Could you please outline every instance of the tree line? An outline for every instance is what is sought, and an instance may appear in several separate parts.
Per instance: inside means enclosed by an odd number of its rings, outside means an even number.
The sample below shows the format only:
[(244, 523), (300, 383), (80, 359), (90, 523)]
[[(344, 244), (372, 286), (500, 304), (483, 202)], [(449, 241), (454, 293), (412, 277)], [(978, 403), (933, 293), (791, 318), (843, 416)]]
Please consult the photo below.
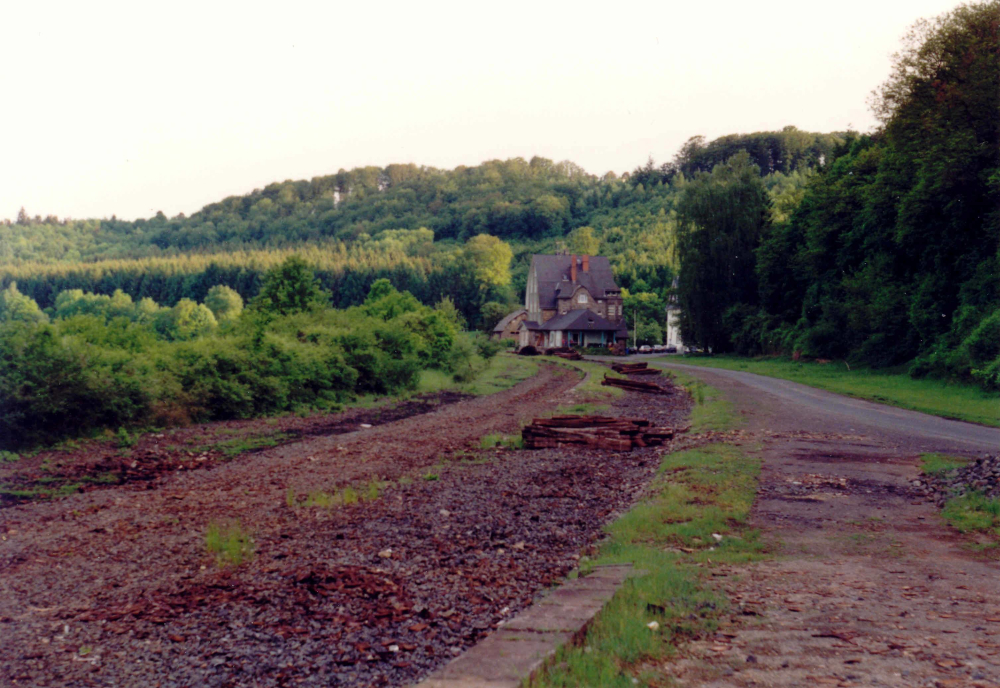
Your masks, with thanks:
[(788, 208), (775, 210), (780, 194), (768, 193), (757, 160), (745, 151), (693, 176), (677, 204), (682, 332), (687, 340), (713, 350), (752, 354), (778, 352), (821, 358), (843, 358), (878, 367), (906, 365), (913, 375), (937, 375), (975, 381), (992, 390), (1000, 387), (1000, 175), (1000, 5), (995, 1), (963, 6), (932, 20), (919, 21), (905, 38), (888, 80), (874, 93), (871, 104), (881, 124), (872, 134), (849, 133), (826, 156)]

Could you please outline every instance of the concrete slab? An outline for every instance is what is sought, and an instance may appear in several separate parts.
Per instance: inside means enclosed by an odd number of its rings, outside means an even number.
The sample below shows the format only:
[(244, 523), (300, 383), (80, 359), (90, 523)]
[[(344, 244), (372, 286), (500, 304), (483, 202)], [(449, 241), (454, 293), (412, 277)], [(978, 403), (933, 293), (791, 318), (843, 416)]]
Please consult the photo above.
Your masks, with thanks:
[(436, 675), (443, 679), (471, 679), (491, 681), (507, 681), (516, 686), (522, 678), (539, 666), (554, 648), (572, 638), (572, 632), (542, 633), (499, 630), (484, 640), (474, 648), (451, 662)]
[(564, 631), (575, 632), (584, 625), (595, 615), (593, 611), (576, 608), (567, 610), (550, 605), (534, 605), (534, 606), (503, 626), (503, 630), (522, 630), (540, 632), (555, 632)]
[(418, 688), (515, 688), (544, 663), (560, 645), (569, 641), (582, 632), (586, 625), (612, 596), (631, 571), (629, 564), (595, 568), (590, 574), (567, 582), (541, 599), (472, 648), (418, 684)]

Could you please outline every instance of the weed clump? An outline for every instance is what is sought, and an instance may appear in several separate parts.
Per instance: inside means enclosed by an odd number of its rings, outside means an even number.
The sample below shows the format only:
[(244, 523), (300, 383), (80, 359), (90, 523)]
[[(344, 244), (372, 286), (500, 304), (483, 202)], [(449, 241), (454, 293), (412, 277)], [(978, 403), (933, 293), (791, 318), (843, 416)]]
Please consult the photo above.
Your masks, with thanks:
[(239, 566), (251, 558), (254, 552), (255, 545), (252, 537), (243, 530), (239, 521), (231, 524), (223, 525), (210, 521), (207, 529), (205, 538), (207, 551), (215, 556), (217, 561), (221, 565)]
[(509, 449), (524, 449), (523, 438), (519, 435), (488, 434), (481, 439), (480, 449), (504, 448)]

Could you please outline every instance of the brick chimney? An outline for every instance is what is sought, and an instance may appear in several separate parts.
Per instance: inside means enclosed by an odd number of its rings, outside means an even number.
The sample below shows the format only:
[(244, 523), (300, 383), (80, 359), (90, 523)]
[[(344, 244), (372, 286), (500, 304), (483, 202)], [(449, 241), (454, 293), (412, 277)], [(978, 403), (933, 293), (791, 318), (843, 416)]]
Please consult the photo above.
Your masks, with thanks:
[(577, 258), (576, 254), (571, 255), (570, 277), (570, 281), (575, 284), (577, 281)]
[(589, 255), (584, 255), (581, 257), (582, 265), (582, 271), (585, 273), (589, 273)]

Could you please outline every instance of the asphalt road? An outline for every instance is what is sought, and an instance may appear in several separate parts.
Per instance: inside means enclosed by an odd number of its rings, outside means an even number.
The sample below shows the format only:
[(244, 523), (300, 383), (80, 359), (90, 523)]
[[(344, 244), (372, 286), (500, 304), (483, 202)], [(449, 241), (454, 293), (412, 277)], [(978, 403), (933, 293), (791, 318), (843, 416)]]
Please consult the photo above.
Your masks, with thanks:
[(756, 417), (766, 427), (776, 430), (832, 431), (850, 434), (863, 435), (887, 444), (918, 451), (934, 451), (976, 454), (1000, 452), (1000, 428), (992, 428), (930, 415), (852, 398), (789, 381), (743, 372), (663, 362), (660, 358), (655, 364), (684, 371), (723, 391), (745, 414)]

